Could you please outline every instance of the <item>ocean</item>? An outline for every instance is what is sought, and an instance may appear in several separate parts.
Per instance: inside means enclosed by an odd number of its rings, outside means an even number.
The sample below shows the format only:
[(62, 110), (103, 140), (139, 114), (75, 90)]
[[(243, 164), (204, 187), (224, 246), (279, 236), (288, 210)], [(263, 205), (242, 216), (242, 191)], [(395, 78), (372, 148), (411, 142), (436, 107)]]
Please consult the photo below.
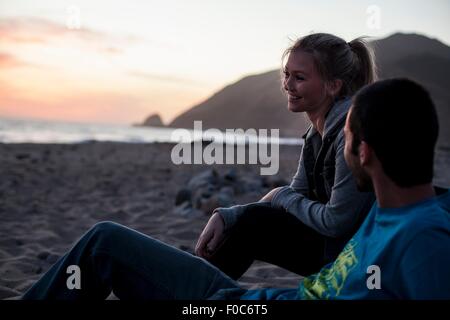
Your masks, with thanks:
[[(0, 118), (0, 143), (83, 143), (95, 141), (101, 141), (131, 143), (170, 143), (189, 142), (201, 139), (218, 142), (233, 144), (253, 143), (258, 142), (276, 142), (277, 139), (265, 138), (261, 136), (255, 137), (236, 134), (229, 137), (225, 137), (221, 134), (205, 131), (201, 134), (192, 130), (183, 129), (185, 133), (180, 140), (180, 134), (173, 135), (176, 129), (172, 128), (144, 127), (140, 127), (129, 125), (82, 123), (53, 121)], [(446, 148), (438, 147), (435, 156), (435, 172), (434, 183), (439, 186), (450, 187), (450, 149)], [(279, 138), (277, 142), (281, 145), (302, 145), (304, 140), (297, 138)]]
[[(168, 143), (189, 142), (201, 139), (218, 142), (233, 143), (239, 144), (243, 143), (270, 142), (276, 142), (276, 140), (270, 136), (270, 130), (268, 130), (269, 135), (265, 138), (263, 135), (253, 136), (238, 134), (234, 134), (226, 137), (222, 134), (218, 132), (203, 131), (202, 133), (192, 130), (179, 131), (175, 134), (176, 129), (172, 128), (156, 127), (141, 127), (129, 125), (111, 124), (79, 123), (72, 122), (52, 121), (28, 119), (22, 119), (0, 118), (0, 143), (80, 143), (96, 141), (102, 141), (132, 143), (149, 143), (164, 142)], [(284, 145), (302, 145), (302, 139), (296, 138), (279, 138), (278, 143)]]

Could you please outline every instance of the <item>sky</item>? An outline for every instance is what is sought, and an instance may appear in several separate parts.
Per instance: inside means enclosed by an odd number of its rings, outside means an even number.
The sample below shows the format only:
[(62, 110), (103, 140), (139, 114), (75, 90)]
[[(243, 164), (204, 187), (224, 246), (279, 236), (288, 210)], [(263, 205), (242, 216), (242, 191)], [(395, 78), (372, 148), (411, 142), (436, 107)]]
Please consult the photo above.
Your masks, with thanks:
[(225, 86), (247, 75), (260, 73), (280, 67), (282, 51), (296, 38), (314, 32), (327, 32), (335, 34), (349, 41), (361, 35), (381, 38), (396, 32), (419, 33), (450, 44), (450, 0), (416, 1), (316, 0), (312, 1), (286, 0), (158, 0), (97, 1), (67, 0), (0, 0), (0, 117), (30, 118), (84, 122), (118, 123), (129, 124), (143, 121), (149, 114), (158, 113), (166, 123), (184, 111), (201, 102)]

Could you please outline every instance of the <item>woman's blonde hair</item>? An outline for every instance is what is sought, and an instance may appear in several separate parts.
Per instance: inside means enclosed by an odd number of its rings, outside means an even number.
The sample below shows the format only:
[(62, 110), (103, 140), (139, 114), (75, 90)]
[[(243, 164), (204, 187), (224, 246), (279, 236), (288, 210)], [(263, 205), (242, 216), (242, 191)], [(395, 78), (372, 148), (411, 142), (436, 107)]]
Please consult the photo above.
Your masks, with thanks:
[(283, 63), (288, 55), (293, 52), (300, 51), (310, 53), (313, 57), (315, 65), (320, 74), (325, 81), (329, 81), (339, 79), (343, 82), (338, 97), (349, 96), (353, 95), (360, 88), (377, 80), (377, 72), (374, 53), (371, 47), (369, 46), (364, 37), (360, 37), (348, 42), (334, 35), (325, 33), (317, 33), (305, 36), (295, 41), (293, 45), (285, 50), (282, 57)]

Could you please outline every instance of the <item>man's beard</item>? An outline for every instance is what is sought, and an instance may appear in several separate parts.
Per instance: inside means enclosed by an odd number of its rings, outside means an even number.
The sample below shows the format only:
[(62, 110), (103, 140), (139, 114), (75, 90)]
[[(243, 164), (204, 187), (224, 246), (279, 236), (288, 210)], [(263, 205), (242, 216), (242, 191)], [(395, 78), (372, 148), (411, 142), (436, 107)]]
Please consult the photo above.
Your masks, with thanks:
[(372, 181), (370, 177), (360, 165), (355, 156), (349, 165), (349, 166), (355, 179), (358, 191), (363, 192), (373, 192), (374, 190)]
[(367, 175), (361, 168), (361, 170), (356, 177), (356, 182), (358, 191), (363, 192), (373, 192), (374, 190), (372, 180), (371, 180), (369, 175)]

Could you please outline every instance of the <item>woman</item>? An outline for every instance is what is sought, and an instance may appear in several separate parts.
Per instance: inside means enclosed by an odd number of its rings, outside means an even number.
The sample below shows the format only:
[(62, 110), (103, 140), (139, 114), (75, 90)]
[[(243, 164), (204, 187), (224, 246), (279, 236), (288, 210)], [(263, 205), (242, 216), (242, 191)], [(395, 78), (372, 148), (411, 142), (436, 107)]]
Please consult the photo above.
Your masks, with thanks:
[(348, 43), (335, 35), (319, 33), (302, 37), (284, 52), (283, 59), (287, 57), (283, 72), (283, 87), (288, 97), (288, 109), (293, 112), (305, 112), (312, 124), (305, 137), (304, 146), (297, 171), (290, 186), (273, 189), (257, 203), (216, 209), (202, 233), (196, 247), (196, 254), (208, 260), (232, 278), (237, 279), (247, 270), (254, 260), (263, 260), (304, 276), (314, 273), (329, 262), (334, 261), (345, 244), (358, 228), (373, 203), (374, 194), (358, 192), (354, 179), (344, 160), (344, 139), (343, 128), (351, 97), (359, 88), (375, 81), (376, 73), (372, 51), (360, 37)]

